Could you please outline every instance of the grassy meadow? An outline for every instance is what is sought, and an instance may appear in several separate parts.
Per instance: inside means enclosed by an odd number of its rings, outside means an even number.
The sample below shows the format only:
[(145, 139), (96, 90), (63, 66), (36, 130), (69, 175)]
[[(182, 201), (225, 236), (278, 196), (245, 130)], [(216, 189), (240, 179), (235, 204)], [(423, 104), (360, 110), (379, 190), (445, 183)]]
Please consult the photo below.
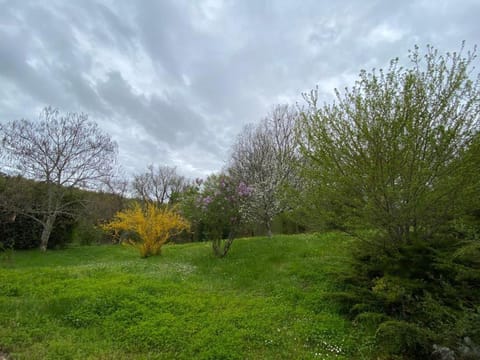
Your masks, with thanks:
[(328, 294), (338, 290), (337, 274), (350, 265), (348, 253), (351, 239), (335, 232), (317, 235), (297, 235), (235, 240), (228, 257), (221, 259), (214, 258), (209, 243), (164, 246), (162, 255), (142, 260), (133, 248), (115, 245), (72, 247), (43, 254), (36, 250), (0, 254), (0, 352), (8, 353), (12, 359), (368, 359), (373, 335), (371, 330), (351, 323), (340, 314), (336, 304), (328, 299)]

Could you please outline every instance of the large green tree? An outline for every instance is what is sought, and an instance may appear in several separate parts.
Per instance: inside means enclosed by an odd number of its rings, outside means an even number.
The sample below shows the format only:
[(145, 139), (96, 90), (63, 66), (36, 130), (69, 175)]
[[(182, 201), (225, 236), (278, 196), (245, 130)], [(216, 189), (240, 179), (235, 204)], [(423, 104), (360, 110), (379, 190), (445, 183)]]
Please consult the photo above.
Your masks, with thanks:
[(480, 84), (478, 75), (472, 74), (475, 51), (466, 53), (462, 45), (461, 52), (442, 54), (428, 46), (424, 54), (417, 48), (410, 52), (408, 66), (402, 67), (398, 59), (392, 60), (387, 70), (361, 71), (358, 80), (352, 88), (336, 92), (336, 102), (319, 106), (318, 91), (304, 95), (309, 107), (302, 114), (298, 133), (303, 153), (308, 161), (304, 174), (311, 191), (307, 196), (315, 200), (313, 207), (326, 219), (345, 229), (372, 228), (380, 230), (389, 244), (409, 243), (414, 238), (427, 238), (438, 230), (441, 225), (453, 218), (473, 188), (472, 167), (476, 163), (473, 156), (464, 156), (478, 133), (480, 112)]

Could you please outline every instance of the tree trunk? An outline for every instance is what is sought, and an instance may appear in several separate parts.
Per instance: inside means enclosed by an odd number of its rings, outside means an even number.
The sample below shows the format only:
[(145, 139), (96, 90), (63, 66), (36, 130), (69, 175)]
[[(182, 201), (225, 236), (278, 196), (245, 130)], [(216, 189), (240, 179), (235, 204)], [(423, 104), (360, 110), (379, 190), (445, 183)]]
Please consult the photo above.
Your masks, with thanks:
[(270, 239), (271, 238), (273, 234), (272, 233), (272, 225), (271, 221), (267, 221), (265, 225), (266, 225), (267, 231), (267, 235)]
[(52, 214), (48, 215), (46, 220), (44, 224), (43, 223), (43, 228), (41, 236), (40, 250), (44, 252), (47, 250), (48, 243), (53, 227), (56, 216)]
[(231, 231), (227, 239), (223, 240), (221, 239), (217, 239), (212, 241), (212, 245), (213, 251), (215, 255), (216, 256), (221, 258), (226, 256), (234, 240), (234, 233), (232, 232)]

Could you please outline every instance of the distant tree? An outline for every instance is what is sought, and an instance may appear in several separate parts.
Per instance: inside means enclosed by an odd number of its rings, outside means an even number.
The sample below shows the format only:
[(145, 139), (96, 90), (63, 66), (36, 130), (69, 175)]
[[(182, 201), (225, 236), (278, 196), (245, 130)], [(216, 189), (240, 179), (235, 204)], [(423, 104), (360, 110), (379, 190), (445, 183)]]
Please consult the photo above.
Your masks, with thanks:
[(198, 178), (188, 184), (179, 195), (178, 199), (179, 211), (190, 223), (191, 227), (189, 235), (191, 236), (191, 240), (196, 241), (202, 241), (208, 239), (204, 231), (204, 218), (203, 207), (201, 206), (201, 202), (204, 180), (200, 178)]
[(245, 183), (253, 189), (251, 196), (243, 211), (244, 215), (252, 220), (259, 221), (266, 227), (268, 236), (272, 236), (272, 222), (274, 217), (287, 209), (285, 198), (285, 187), (294, 185), (296, 181), (296, 171), (295, 164), (298, 159), (298, 152), (295, 137), (295, 123), (298, 116), (297, 110), (287, 105), (277, 105), (263, 121), (257, 125), (248, 124), (238, 136), (233, 146), (229, 168), (229, 174), (239, 183)]
[(187, 184), (186, 178), (178, 174), (175, 167), (163, 166), (158, 166), (156, 169), (153, 165), (149, 165), (146, 172), (134, 175), (132, 186), (135, 194), (141, 198), (144, 202), (153, 201), (159, 205), (174, 201), (176, 197), (184, 189)]
[(160, 254), (162, 246), (172, 237), (189, 228), (189, 223), (175, 211), (167, 207), (159, 207), (155, 202), (149, 202), (143, 207), (136, 202), (132, 208), (118, 212), (113, 220), (109, 223), (103, 226), (104, 229), (116, 232), (126, 232), (129, 237), (127, 240), (129, 244), (135, 247), (139, 250), (141, 257), (146, 257)]
[(122, 199), (126, 198), (127, 194), (129, 190), (129, 185), (130, 185), (129, 181), (121, 169), (121, 168), (117, 167), (115, 172), (114, 170), (110, 177), (106, 178), (99, 190), (100, 192), (115, 195)]
[(42, 201), (31, 207), (17, 206), (14, 210), (23, 213), (42, 225), (42, 229), (40, 249), (45, 251), (56, 220), (60, 215), (71, 214), (72, 208), (72, 202), (79, 200), (64, 201), (70, 188), (92, 189), (109, 178), (115, 165), (117, 147), (107, 134), (103, 133), (94, 122), (88, 120), (88, 116), (84, 114), (71, 113), (61, 114), (59, 110), (47, 107), (40, 114), (39, 121), (21, 120), (12, 121), (0, 126), (0, 135), (2, 150), (1, 154), (5, 170), (44, 183), (46, 188)]
[(410, 53), (410, 67), (402, 68), (397, 59), (392, 61), (388, 69), (370, 72), (362, 71), (354, 87), (342, 93), (336, 90), (336, 102), (318, 106), (318, 92), (314, 91), (304, 96), (310, 108), (302, 113), (298, 134), (308, 165), (305, 172), (306, 180), (312, 184), (310, 196), (316, 199), (316, 208), (321, 215), (347, 230), (370, 228), (378, 229), (389, 244), (405, 244), (416, 238), (427, 238), (453, 217), (463, 204), (462, 200), (472, 183), (472, 156), (465, 156), (479, 130), (480, 104), (480, 84), (478, 76), (474, 78), (471, 69), (476, 54), (470, 52), (464, 57), (463, 52), (441, 55), (430, 46), (422, 57), (417, 48)]

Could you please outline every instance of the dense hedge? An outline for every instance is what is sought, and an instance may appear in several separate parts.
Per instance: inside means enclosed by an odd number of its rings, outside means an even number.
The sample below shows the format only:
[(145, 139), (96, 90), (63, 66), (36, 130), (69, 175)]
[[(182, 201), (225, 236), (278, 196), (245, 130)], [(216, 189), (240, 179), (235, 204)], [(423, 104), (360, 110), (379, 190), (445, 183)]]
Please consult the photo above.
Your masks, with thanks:
[[(27, 215), (31, 213), (37, 213), (45, 201), (45, 183), (36, 182), (19, 177), (0, 176), (0, 249), (27, 249), (39, 247), (42, 230), (42, 224)], [(63, 200), (65, 204), (71, 204), (65, 209), (65, 213), (57, 216), (54, 225), (48, 244), (49, 248), (63, 247), (70, 242), (86, 244), (105, 242), (112, 240), (97, 226), (111, 219), (115, 213), (123, 208), (125, 199), (118, 195), (99, 192), (93, 192), (76, 189), (69, 189), (64, 196)]]
[(340, 302), (345, 313), (359, 326), (376, 329), (375, 344), (379, 357), (387, 359), (447, 359), (446, 354), (455, 354), (456, 359), (480, 359), (480, 276), (480, 244), (473, 231), (466, 232), (451, 229), (428, 239), (419, 239), (395, 248), (384, 248), (379, 240), (368, 243), (360, 242), (354, 251), (353, 265), (348, 273), (344, 274), (344, 291), (333, 295), (336, 301)]
[[(11, 214), (3, 212), (1, 216), (3, 220), (0, 227), (0, 248), (27, 249), (40, 247), (40, 237), (42, 230), (42, 226), (34, 220), (24, 215), (16, 215), (14, 221), (11, 220), (12, 218)], [(61, 247), (72, 240), (72, 232), (76, 224), (73, 218), (66, 217), (59, 217), (52, 232), (49, 243), (49, 248), (54, 248)]]

